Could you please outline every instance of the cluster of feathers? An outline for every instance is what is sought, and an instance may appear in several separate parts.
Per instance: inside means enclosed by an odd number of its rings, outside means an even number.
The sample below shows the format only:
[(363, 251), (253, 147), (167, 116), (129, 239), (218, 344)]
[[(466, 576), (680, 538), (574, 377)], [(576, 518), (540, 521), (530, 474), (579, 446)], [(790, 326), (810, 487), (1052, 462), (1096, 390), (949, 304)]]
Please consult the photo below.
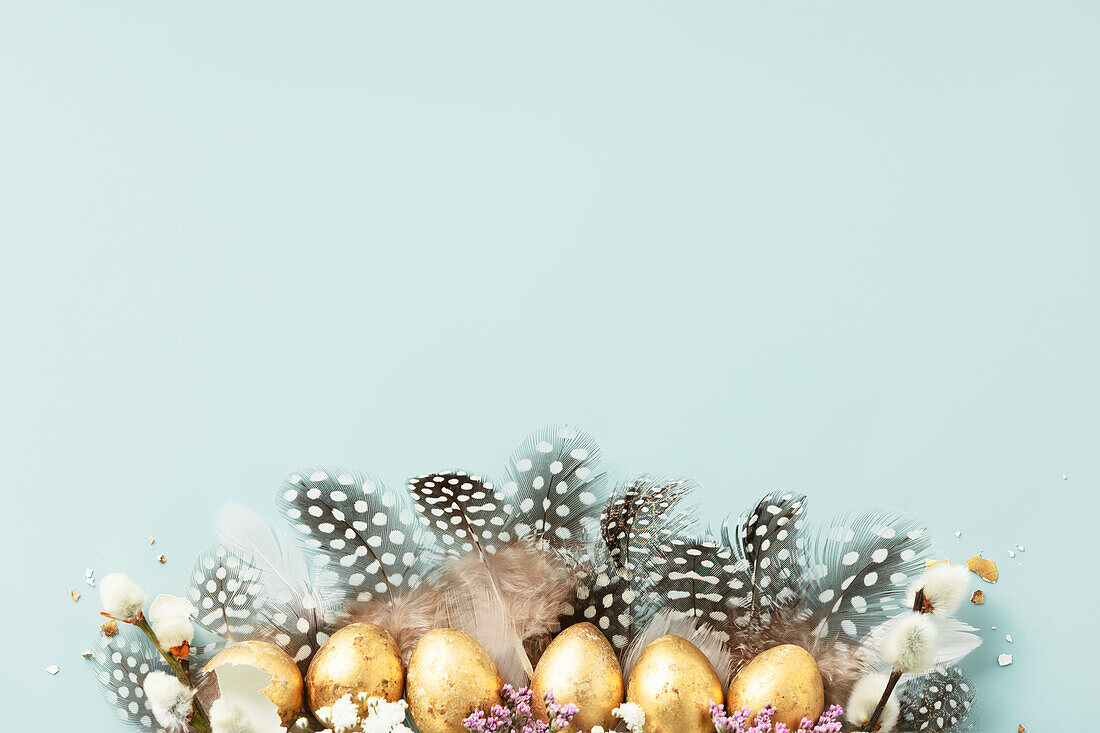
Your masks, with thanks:
[[(583, 620), (600, 628), (619, 655), (626, 676), (649, 641), (671, 632), (689, 639), (706, 654), (725, 683), (756, 655), (779, 644), (797, 644), (812, 653), (824, 678), (827, 702), (845, 704), (856, 682), (881, 662), (875, 641), (884, 624), (906, 607), (907, 586), (922, 573), (930, 539), (922, 527), (895, 513), (875, 509), (838, 517), (815, 528), (807, 522), (805, 496), (777, 491), (762, 498), (751, 510), (713, 530), (701, 526), (690, 502), (695, 486), (691, 481), (642, 475), (612, 485), (600, 464), (600, 448), (589, 434), (568, 426), (550, 426), (530, 435), (510, 457), (498, 478), (453, 469), (411, 478), (404, 490), (390, 490), (375, 476), (327, 466), (292, 474), (278, 490), (277, 504), (286, 526), (273, 525), (241, 506), (222, 507), (217, 518), (220, 543), (197, 560), (188, 593), (210, 642), (193, 648), (201, 661), (237, 640), (264, 639), (280, 645), (304, 668), (330, 632), (354, 620), (375, 623), (390, 631), (406, 658), (427, 630), (443, 627), (467, 630), (490, 652), (506, 682), (523, 686), (556, 631)], [(934, 675), (910, 680), (903, 688), (903, 730), (962, 731), (963, 716), (945, 724), (935, 713), (970, 686), (948, 659), (941, 659)], [(109, 696), (118, 694), (111, 644), (109, 639), (98, 658)], [(158, 728), (140, 706), (123, 720), (151, 733)], [(160, 667), (152, 656), (138, 661)], [(939, 676), (950, 674), (950, 688)]]

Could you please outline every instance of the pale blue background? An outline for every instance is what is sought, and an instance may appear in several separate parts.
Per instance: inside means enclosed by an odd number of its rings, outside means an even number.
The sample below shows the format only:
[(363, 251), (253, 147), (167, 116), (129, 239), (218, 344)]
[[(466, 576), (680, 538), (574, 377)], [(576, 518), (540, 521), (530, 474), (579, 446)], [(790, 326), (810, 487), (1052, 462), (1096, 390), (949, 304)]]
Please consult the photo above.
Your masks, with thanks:
[[(367, 4), (6, 2), (0, 7), (0, 297), (5, 586), (0, 623), (0, 671), (7, 728), (28, 730), (62, 707), (73, 730), (105, 733), (118, 728), (78, 653), (95, 638), (97, 598), (67, 599), (88, 568), (128, 571), (152, 592), (178, 592), (195, 553), (213, 540), (212, 513), (224, 498), (264, 508), (283, 474), (306, 463), (335, 462), (376, 470), (389, 480), (456, 464), (491, 471), (528, 429), (570, 420), (598, 433), (615, 468), (688, 474), (702, 481), (714, 514), (740, 509), (773, 487), (809, 492), (817, 513), (886, 502), (927, 519), (954, 560), (983, 549), (999, 563), (1004, 577), (966, 617), (988, 631), (970, 666), (980, 686), (985, 730), (1045, 729), (1043, 712), (1063, 704), (1055, 720), (1083, 723), (1096, 685), (1095, 560), (1099, 457), (1100, 169), (1100, 3), (1042, 1), (728, 5), (724, 3)], [(1016, 653), (1012, 668), (995, 667), (1000, 651)]]

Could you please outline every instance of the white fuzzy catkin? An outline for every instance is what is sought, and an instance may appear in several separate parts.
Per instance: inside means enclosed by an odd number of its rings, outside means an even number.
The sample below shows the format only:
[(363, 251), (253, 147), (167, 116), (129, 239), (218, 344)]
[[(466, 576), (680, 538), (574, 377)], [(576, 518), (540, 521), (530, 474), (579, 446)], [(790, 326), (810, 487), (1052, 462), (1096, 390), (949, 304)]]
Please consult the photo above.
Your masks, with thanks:
[(120, 573), (112, 573), (99, 580), (99, 589), (101, 601), (105, 612), (116, 619), (127, 621), (136, 618), (141, 612), (146, 600), (146, 594), (141, 588), (126, 576)]
[(924, 672), (934, 663), (936, 650), (937, 630), (934, 621), (926, 615), (914, 612), (909, 612), (899, 616), (889, 627), (883, 645), (883, 657), (894, 669), (906, 674), (919, 674)]
[[(859, 679), (854, 686), (845, 709), (845, 717), (853, 726), (860, 727), (867, 723), (877, 706), (888, 684), (888, 674), (869, 674)], [(892, 693), (879, 719), (879, 733), (891, 733), (896, 726), (900, 710), (896, 696)]]
[(970, 572), (967, 567), (943, 562), (930, 567), (913, 586), (914, 592), (923, 588), (925, 599), (934, 615), (941, 617), (952, 616), (966, 597), (970, 584)]
[(142, 685), (151, 709), (158, 723), (169, 732), (186, 731), (192, 713), (194, 692), (175, 677), (160, 671), (155, 671), (147, 675)]
[(190, 602), (182, 598), (166, 594), (160, 594), (150, 606), (148, 617), (150, 625), (163, 647), (169, 649), (179, 646), (185, 642), (189, 643), (193, 640), (195, 631), (190, 617), (194, 612), (194, 608)]

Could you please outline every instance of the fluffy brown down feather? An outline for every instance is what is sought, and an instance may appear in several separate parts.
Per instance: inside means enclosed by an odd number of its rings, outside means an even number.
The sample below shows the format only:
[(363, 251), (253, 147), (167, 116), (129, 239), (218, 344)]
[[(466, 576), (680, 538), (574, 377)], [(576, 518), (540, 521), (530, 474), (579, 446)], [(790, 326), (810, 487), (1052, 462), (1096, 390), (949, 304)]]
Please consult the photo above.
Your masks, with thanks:
[(387, 629), (398, 643), (406, 662), (419, 639), (430, 629), (451, 627), (456, 596), (464, 597), (468, 603), (477, 604), (496, 597), (495, 588), (499, 590), (516, 631), (534, 662), (559, 627), (558, 619), (574, 596), (578, 580), (576, 571), (555, 550), (537, 547), (534, 542), (518, 541), (503, 546), (483, 562), (476, 554), (449, 560), (423, 581), (417, 589), (404, 593), (391, 605), (388, 600), (378, 599), (349, 608), (348, 621), (374, 623)]
[(818, 643), (818, 639), (813, 633), (815, 626), (813, 620), (793, 618), (789, 610), (773, 609), (770, 622), (766, 624), (755, 618), (746, 628), (726, 628), (731, 635), (729, 647), (732, 658), (732, 669), (735, 674), (757, 655), (776, 646), (787, 644), (795, 644), (811, 652), (815, 659), (823, 679), (826, 704), (846, 705), (853, 685), (866, 670), (866, 664), (861, 655), (857, 644), (844, 641)]

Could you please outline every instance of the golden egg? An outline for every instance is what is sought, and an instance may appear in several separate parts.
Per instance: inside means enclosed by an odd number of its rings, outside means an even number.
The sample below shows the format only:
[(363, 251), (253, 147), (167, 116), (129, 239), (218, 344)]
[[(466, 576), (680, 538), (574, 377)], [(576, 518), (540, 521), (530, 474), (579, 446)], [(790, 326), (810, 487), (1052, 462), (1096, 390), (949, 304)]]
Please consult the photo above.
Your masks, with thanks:
[(404, 689), (404, 671), (398, 645), (385, 628), (369, 623), (352, 623), (333, 634), (319, 649), (311, 662), (305, 679), (310, 708), (316, 714), (319, 709), (329, 706), (349, 693), (354, 701), (361, 692), (393, 702), (401, 699)]
[(562, 730), (569, 732), (587, 730), (598, 725), (610, 730), (615, 728), (616, 720), (611, 712), (623, 701), (624, 685), (620, 666), (611, 644), (592, 623), (583, 622), (571, 626), (560, 633), (545, 650), (535, 669), (531, 687), (533, 694), (533, 707), (539, 719), (547, 720), (543, 697), (548, 690), (553, 693), (556, 701), (561, 704), (574, 703), (581, 709), (570, 726)]
[(710, 702), (722, 703), (723, 697), (722, 684), (713, 666), (700, 650), (684, 638), (674, 635), (666, 635), (657, 639), (644, 649), (630, 675), (627, 687), (626, 700), (641, 705), (646, 717), (645, 733), (713, 733), (714, 727), (710, 717)]
[(303, 678), (298, 667), (290, 656), (280, 647), (264, 641), (243, 641), (235, 644), (216, 654), (204, 667), (204, 673), (212, 672), (216, 667), (225, 664), (237, 664), (254, 666), (273, 677), (261, 693), (276, 705), (280, 719), (285, 725), (297, 719), (303, 706), (304, 694)]
[(727, 697), (728, 709), (732, 711), (746, 706), (757, 712), (769, 702), (777, 709), (772, 721), (785, 723), (790, 730), (796, 730), (804, 717), (816, 721), (824, 709), (824, 697), (823, 680), (813, 656), (801, 646), (787, 644), (774, 647), (756, 656), (737, 673), (730, 684)]
[(466, 733), (462, 723), (477, 707), (486, 711), (501, 702), (500, 693), (503, 681), (495, 663), (486, 650), (470, 634), (454, 629), (435, 629), (424, 635), (414, 648), (409, 660), (406, 698), (412, 718), (421, 733)]

